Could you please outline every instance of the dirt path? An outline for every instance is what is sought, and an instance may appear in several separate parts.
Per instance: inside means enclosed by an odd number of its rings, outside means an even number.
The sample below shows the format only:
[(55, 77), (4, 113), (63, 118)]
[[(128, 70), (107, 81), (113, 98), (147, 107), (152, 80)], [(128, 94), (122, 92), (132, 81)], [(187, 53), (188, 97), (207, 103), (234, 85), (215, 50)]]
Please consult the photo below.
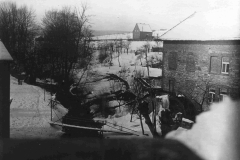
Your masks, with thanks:
[(44, 90), (38, 87), (30, 85), (23, 83), (23, 85), (18, 85), (15, 78), (11, 77), (10, 90), (10, 96), (14, 99), (10, 107), (10, 137), (13, 138), (58, 138), (63, 134), (56, 129), (51, 127), (48, 123), (50, 119), (50, 107), (48, 106), (50, 94), (46, 92), (45, 101), (44, 100)]

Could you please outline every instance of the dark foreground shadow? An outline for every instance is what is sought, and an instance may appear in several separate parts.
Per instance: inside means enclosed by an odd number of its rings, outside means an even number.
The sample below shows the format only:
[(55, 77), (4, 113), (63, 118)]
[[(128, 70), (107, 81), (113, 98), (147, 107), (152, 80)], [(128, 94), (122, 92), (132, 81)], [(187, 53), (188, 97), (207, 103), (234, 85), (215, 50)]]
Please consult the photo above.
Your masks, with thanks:
[(88, 138), (80, 138), (76, 139), (72, 139), (50, 140), (17, 140), (13, 139), (7, 140), (1, 140), (2, 147), (0, 147), (2, 153), (0, 153), (2, 159), (6, 160), (19, 159), (38, 159), (43, 160), (74, 159), (80, 159), (113, 160), (145, 159), (174, 160), (199, 160), (200, 158), (189, 149), (185, 146), (179, 142), (171, 140), (159, 139), (110, 139)]

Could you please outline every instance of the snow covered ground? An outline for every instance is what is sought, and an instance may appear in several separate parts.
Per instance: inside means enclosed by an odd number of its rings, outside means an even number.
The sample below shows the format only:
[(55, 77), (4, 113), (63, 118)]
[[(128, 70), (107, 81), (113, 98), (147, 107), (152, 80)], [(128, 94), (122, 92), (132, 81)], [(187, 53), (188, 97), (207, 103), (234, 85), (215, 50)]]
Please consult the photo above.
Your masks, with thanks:
[[(170, 139), (175, 139), (185, 144), (203, 158), (209, 160), (223, 160), (227, 159), (236, 160), (239, 158), (240, 139), (239, 135), (240, 127), (239, 118), (240, 110), (239, 103), (228, 100), (221, 103), (212, 105), (210, 110), (199, 115), (196, 122), (191, 130), (185, 130), (181, 128), (175, 131), (170, 132), (166, 137)], [(10, 130), (11, 138), (61, 138), (62, 133), (49, 125), (48, 122), (50, 119), (50, 107), (48, 106), (50, 94), (46, 92), (46, 96), (44, 101), (44, 90), (38, 87), (23, 83), (23, 85), (17, 85), (17, 80), (11, 76), (11, 91), (10, 95), (14, 99), (10, 107), (10, 119), (11, 125)], [(139, 135), (143, 137), (152, 137), (143, 119), (143, 124), (144, 132), (149, 135), (147, 136), (142, 135), (142, 131), (140, 121), (135, 114), (131, 123), (130, 121), (130, 114), (123, 110), (115, 115), (106, 119), (109, 122), (116, 125), (116, 127), (125, 127), (134, 130)], [(130, 74), (136, 69), (147, 69), (139, 65), (139, 61), (134, 53), (123, 53), (120, 57), (120, 63), (130, 69)], [(113, 66), (98, 64), (93, 69), (101, 74), (112, 73), (117, 73), (120, 69), (116, 55), (113, 61)], [(61, 106), (57, 106), (55, 109), (56, 114), (53, 120), (56, 120), (65, 114), (66, 110)], [(105, 81), (98, 83), (94, 86), (96, 90), (103, 90), (103, 88), (109, 86), (109, 82)], [(158, 76), (162, 75), (161, 69), (150, 69), (150, 71)], [(119, 138), (119, 135), (115, 134), (106, 133), (105, 137), (114, 137)], [(107, 126), (104, 126), (104, 129), (111, 129)], [(160, 128), (157, 128), (158, 132), (161, 133)], [(130, 138), (135, 136), (124, 136)], [(132, 64), (137, 64), (133, 66)]]
[[(129, 71), (127, 80), (130, 80), (136, 71), (139, 71), (144, 72), (145, 77), (147, 77), (148, 76), (147, 71), (147, 67), (143, 67), (146, 66), (145, 54), (141, 55), (141, 60), (140, 62), (140, 55), (135, 55), (135, 53), (124, 53), (120, 54), (119, 58), (119, 62), (118, 63), (118, 58), (117, 53), (113, 54), (112, 66), (109, 66), (109, 60), (102, 64), (100, 64), (96, 62), (95, 66), (92, 68), (92, 72), (97, 73), (97, 74), (102, 76), (102, 77), (108, 73), (119, 74), (119, 72), (123, 67), (127, 69)], [(116, 126), (120, 127), (120, 126), (124, 127), (129, 128), (136, 131), (138, 135), (146, 137), (145, 135), (142, 135), (142, 131), (140, 123), (140, 118), (139, 120), (135, 114), (131, 123), (130, 121), (131, 115), (123, 109), (125, 108), (121, 106), (121, 110), (120, 114), (116, 108), (117, 113), (113, 116), (106, 119), (109, 123), (116, 124)], [(91, 87), (94, 95), (97, 95), (104, 92), (109, 92), (110, 88), (110, 82), (106, 80), (102, 80), (90, 84)], [(155, 77), (161, 77), (162, 73), (162, 69), (160, 68), (149, 68), (150, 76)], [(155, 61), (160, 60), (162, 60), (162, 53), (161, 53), (152, 52), (148, 53), (148, 60), (152, 60), (152, 56)], [(149, 135), (147, 137), (152, 137), (151, 133), (150, 133), (149, 129), (143, 120), (143, 124), (144, 132)], [(104, 135), (112, 137), (114, 134), (114, 138), (119, 136), (117, 134), (109, 133), (105, 133)], [(105, 124), (104, 129), (105, 129), (112, 130), (110, 129), (116, 130), (106, 125)], [(112, 102), (109, 106), (116, 106), (116, 102)], [(160, 128), (158, 128), (158, 132), (160, 133), (161, 132)], [(118, 65), (120, 61), (121, 66)], [(142, 60), (142, 66), (141, 63)]]
[(60, 128), (54, 128), (50, 126), (48, 122), (50, 121), (51, 113), (49, 104), (50, 94), (49, 92), (45, 92), (45, 95), (43, 89), (39, 87), (23, 83), (23, 85), (18, 85), (17, 79), (11, 76), (10, 85), (10, 95), (13, 99), (13, 100), (10, 106), (10, 138), (15, 138), (19, 139), (26, 138), (44, 138), (42, 139), (51, 138), (60, 138), (63, 133), (59, 132)]
[[(116, 53), (113, 55), (113, 59), (112, 61), (113, 65), (109, 67), (109, 64), (108, 64), (110, 60), (106, 61), (106, 63), (104, 64), (99, 65), (95, 68), (93, 69), (103, 74), (106, 73), (116, 73), (121, 70), (122, 66), (124, 66), (127, 68), (129, 68), (131, 73), (134, 73), (135, 70), (144, 70), (146, 76), (147, 74), (147, 67), (142, 67), (147, 65), (146, 64), (145, 54), (141, 55), (136, 55), (133, 53), (124, 53), (119, 56), (119, 59), (121, 67), (119, 67), (118, 57)], [(162, 54), (160, 51), (159, 53), (155, 52), (152, 52), (148, 53), (148, 61), (152, 59), (155, 62), (159, 61), (157, 60), (162, 60)], [(150, 76), (154, 77), (158, 77), (162, 76), (162, 69), (160, 68), (149, 68), (150, 74)], [(142, 61), (142, 66), (141, 64)]]

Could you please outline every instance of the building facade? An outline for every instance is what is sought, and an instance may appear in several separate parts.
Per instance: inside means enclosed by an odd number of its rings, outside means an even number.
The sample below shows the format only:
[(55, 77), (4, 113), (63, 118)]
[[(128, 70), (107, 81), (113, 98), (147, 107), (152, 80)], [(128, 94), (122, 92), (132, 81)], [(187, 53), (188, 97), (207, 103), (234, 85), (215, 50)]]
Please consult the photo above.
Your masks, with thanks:
[[(218, 10), (194, 15), (181, 24), (162, 36), (164, 52), (163, 53), (163, 70), (162, 85), (163, 89), (175, 92), (178, 96), (186, 96), (192, 99), (202, 106), (201, 110), (208, 110), (210, 103), (223, 101), (227, 96), (237, 100), (240, 96), (240, 29), (239, 31), (240, 22), (238, 21), (233, 21), (234, 17), (237, 20), (239, 16), (239, 13), (232, 10), (229, 11), (231, 16), (224, 14), (225, 12)], [(225, 29), (229, 24), (231, 30)], [(227, 23), (219, 23), (224, 21)], [(220, 19), (216, 17), (222, 17)]]
[(163, 66), (163, 89), (175, 92), (178, 94), (183, 94), (187, 96), (195, 99), (198, 103), (203, 104), (204, 109), (207, 109), (208, 105), (213, 102), (217, 102), (223, 100), (227, 95), (235, 99), (239, 97), (240, 81), (240, 41), (214, 41), (204, 42), (200, 41), (192, 42), (186, 41), (182, 42), (178, 41), (164, 41)]

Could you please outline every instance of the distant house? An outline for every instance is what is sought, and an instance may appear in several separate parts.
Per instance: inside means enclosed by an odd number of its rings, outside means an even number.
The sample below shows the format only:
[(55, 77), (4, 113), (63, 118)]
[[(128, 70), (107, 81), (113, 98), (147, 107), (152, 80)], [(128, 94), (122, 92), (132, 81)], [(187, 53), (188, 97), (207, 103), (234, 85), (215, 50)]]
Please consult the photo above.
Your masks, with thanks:
[(133, 33), (133, 40), (152, 40), (152, 30), (150, 26), (151, 25), (141, 23), (137, 23), (134, 28)]
[(226, 8), (224, 9), (217, 9), (210, 11), (196, 13), (177, 26), (171, 29), (160, 37), (163, 42), (163, 79), (162, 84), (163, 89), (175, 92), (176, 94), (180, 96), (184, 95), (196, 100), (200, 104), (201, 104), (204, 110), (208, 109), (209, 104), (224, 100), (227, 96), (238, 99), (240, 96), (240, 20), (239, 22), (240, 13), (238, 8)]

